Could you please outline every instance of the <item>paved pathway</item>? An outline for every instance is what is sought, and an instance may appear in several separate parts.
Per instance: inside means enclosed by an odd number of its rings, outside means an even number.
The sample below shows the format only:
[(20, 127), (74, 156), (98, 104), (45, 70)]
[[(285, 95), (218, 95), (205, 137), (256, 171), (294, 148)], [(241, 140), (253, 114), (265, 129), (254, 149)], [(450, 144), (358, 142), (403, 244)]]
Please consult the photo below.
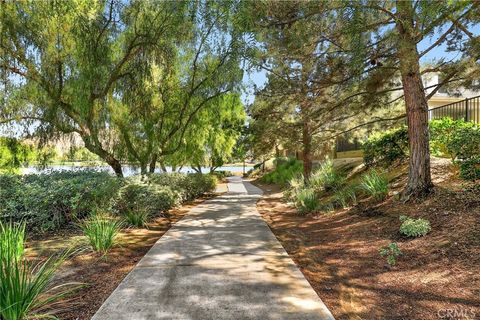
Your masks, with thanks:
[(158, 241), (123, 281), (102, 306), (92, 319), (99, 320), (203, 319), (333, 319), (331, 314), (282, 247), (256, 210), (256, 202), (261, 194), (261, 190), (237, 177), (231, 177), (228, 184), (229, 191), (194, 208), (165, 234)]

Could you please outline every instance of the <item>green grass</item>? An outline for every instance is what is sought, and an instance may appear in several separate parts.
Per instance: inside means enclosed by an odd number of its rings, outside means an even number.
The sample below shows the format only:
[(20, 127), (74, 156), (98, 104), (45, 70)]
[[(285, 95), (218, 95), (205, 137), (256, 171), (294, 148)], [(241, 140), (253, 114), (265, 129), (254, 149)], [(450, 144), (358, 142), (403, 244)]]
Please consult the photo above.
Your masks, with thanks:
[(80, 226), (84, 234), (87, 238), (93, 250), (99, 252), (106, 254), (116, 243), (116, 239), (119, 232), (122, 226), (122, 222), (100, 215), (96, 215), (82, 222)]

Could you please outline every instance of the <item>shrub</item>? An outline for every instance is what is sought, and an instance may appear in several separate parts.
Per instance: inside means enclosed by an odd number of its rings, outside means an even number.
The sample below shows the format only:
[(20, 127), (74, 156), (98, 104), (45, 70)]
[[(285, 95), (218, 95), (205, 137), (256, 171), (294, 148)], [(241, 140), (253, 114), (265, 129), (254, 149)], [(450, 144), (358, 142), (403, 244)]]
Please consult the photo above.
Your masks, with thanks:
[(408, 132), (406, 127), (402, 127), (398, 129), (372, 135), (363, 145), (364, 159), (366, 166), (371, 166), (375, 164), (379, 164), (384, 166), (388, 166), (395, 162), (395, 161), (404, 159), (408, 154)]
[(234, 175), (231, 171), (223, 170), (219, 170), (211, 173), (210, 174), (215, 176), (220, 180), (227, 179), (225, 178), (230, 177)]
[(274, 162), (275, 168), (273, 171), (266, 174), (262, 177), (262, 181), (269, 183), (273, 183), (281, 185), (285, 185), (289, 181), (303, 171), (303, 166), (302, 162), (293, 158), (276, 158)]
[(384, 200), (388, 194), (389, 189), (388, 186), (388, 181), (386, 177), (375, 170), (371, 170), (362, 176), (360, 187), (361, 187), (367, 195), (372, 196), (372, 198), (378, 201)]
[(459, 159), (465, 159), (480, 158), (480, 128), (475, 125), (471, 125), (473, 126), (463, 127), (456, 130), (453, 136), (449, 141), (447, 145), (447, 149), (452, 153), (454, 158)]
[(37, 231), (43, 231), (55, 229), (82, 218), (89, 216), (95, 208), (107, 208), (111, 198), (115, 196), (122, 183), (120, 179), (116, 178), (105, 172), (99, 172), (88, 170), (82, 170), (73, 172), (63, 171), (20, 176), (10, 175), (0, 175), (0, 218), (16, 222), (24, 221), (28, 229), (33, 229)]
[(305, 214), (313, 212), (317, 210), (319, 206), (319, 202), (317, 198), (317, 196), (314, 189), (306, 187), (302, 189), (297, 193), (295, 201), (295, 206), (301, 214)]
[(453, 146), (451, 144), (453, 139), (457, 136), (459, 131), (467, 130), (468, 131), (472, 129), (475, 125), (471, 122), (466, 122), (463, 120), (454, 120), (448, 116), (444, 118), (432, 120), (429, 124), (430, 138), (430, 148), (433, 155), (440, 156), (446, 156), (450, 158), (454, 161), (457, 155), (458, 150)]
[(465, 180), (479, 180), (480, 178), (480, 158), (472, 158), (474, 159), (469, 159), (461, 161), (460, 164), (460, 177)]
[(216, 188), (217, 180), (215, 176), (210, 174), (205, 174), (197, 173), (195, 174), (191, 174), (187, 175), (187, 178), (184, 186), (184, 190), (186, 190), (187, 200), (192, 200), (201, 196), (207, 193), (213, 192)]
[(311, 187), (318, 191), (325, 191), (336, 190), (342, 186), (345, 182), (345, 178), (338, 173), (335, 169), (331, 160), (326, 160), (320, 164), (320, 168), (314, 171), (309, 181)]
[(148, 177), (148, 182), (162, 186), (168, 187), (180, 193), (183, 201), (192, 200), (201, 196), (206, 193), (212, 192), (215, 190), (217, 179), (214, 175), (197, 173), (193, 174), (171, 173), (164, 173), (160, 174), (153, 174)]
[(457, 160), (456, 161), (460, 166), (460, 177), (467, 180), (475, 180), (480, 178), (480, 129), (476, 124), (468, 127), (463, 127), (455, 131), (455, 135), (450, 140), (447, 147)]
[[(7, 320), (22, 320), (27, 319), (54, 318), (52, 312), (49, 308), (58, 301), (74, 290), (78, 289), (81, 285), (71, 283), (58, 286), (52, 288), (51, 283), (57, 269), (65, 260), (70, 255), (70, 251), (66, 251), (61, 255), (57, 257), (51, 257), (42, 263), (35, 265), (28, 262), (23, 255), (24, 249), (24, 237), (25, 225), (2, 224), (1, 228), (2, 234), (0, 237), (1, 244), (0, 271), (0, 319)], [(11, 249), (4, 250), (6, 247)]]
[(141, 228), (147, 225), (150, 216), (148, 212), (143, 210), (139, 210), (135, 211), (128, 211), (124, 214), (123, 218), (125, 221), (127, 225), (134, 227)]
[(139, 211), (143, 211), (147, 214), (152, 215), (167, 211), (172, 208), (180, 204), (182, 199), (182, 195), (179, 191), (173, 190), (169, 187), (147, 182), (149, 181), (142, 181), (141, 178), (135, 177), (119, 190), (118, 194), (114, 201), (113, 206), (114, 211), (120, 215), (128, 212)]
[(418, 237), (425, 236), (431, 229), (430, 223), (428, 220), (420, 218), (416, 219), (411, 218), (401, 214), (400, 219), (402, 223), (400, 227), (400, 233), (408, 237)]
[(93, 250), (104, 253), (105, 254), (109, 249), (115, 245), (117, 236), (122, 224), (118, 221), (105, 216), (97, 215), (83, 221), (80, 226), (84, 234), (87, 238)]
[(387, 257), (387, 262), (390, 266), (394, 266), (396, 264), (397, 260), (397, 259), (402, 253), (400, 249), (396, 243), (390, 243), (388, 246), (384, 247), (379, 250), (379, 254), (383, 257)]
[(467, 180), (475, 180), (480, 178), (480, 128), (474, 122), (466, 122), (462, 120), (455, 120), (448, 118), (433, 120), (430, 124), (431, 145), (432, 153), (442, 156), (449, 156), (453, 162), (458, 163), (460, 167), (460, 178)]

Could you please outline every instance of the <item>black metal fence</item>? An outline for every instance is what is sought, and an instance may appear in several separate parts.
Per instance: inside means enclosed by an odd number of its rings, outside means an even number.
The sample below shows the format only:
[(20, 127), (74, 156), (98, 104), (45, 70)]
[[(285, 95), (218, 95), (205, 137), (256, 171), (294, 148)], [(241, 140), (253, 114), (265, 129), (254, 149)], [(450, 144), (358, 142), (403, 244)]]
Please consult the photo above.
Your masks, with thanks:
[[(453, 119), (458, 120), (462, 119), (466, 121), (471, 121), (476, 123), (480, 123), (480, 95), (449, 104), (429, 109), (428, 115), (430, 120), (446, 117), (450, 117)], [(347, 134), (338, 137), (336, 140), (336, 151), (339, 152), (353, 151), (361, 149), (362, 143), (356, 138), (352, 140), (351, 135)]]
[(456, 120), (462, 119), (466, 121), (471, 121), (476, 123), (480, 123), (480, 95), (475, 97), (469, 98), (442, 106), (430, 109), (429, 112), (429, 119), (431, 120), (446, 117), (450, 117)]

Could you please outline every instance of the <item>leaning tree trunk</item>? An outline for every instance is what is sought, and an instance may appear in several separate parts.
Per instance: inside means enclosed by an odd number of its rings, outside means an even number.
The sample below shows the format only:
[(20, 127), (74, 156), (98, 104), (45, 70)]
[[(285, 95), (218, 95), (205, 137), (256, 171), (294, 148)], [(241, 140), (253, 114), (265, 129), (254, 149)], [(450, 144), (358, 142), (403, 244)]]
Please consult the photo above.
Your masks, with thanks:
[(147, 163), (147, 162), (142, 162), (140, 163), (141, 175), (145, 175), (148, 173), (147, 166), (148, 168)]
[(102, 148), (99, 140), (94, 136), (90, 136), (84, 135), (86, 136), (82, 136), (82, 140), (83, 140), (86, 148), (93, 153), (97, 155), (109, 165), (113, 170), (117, 177), (123, 177), (123, 172), (122, 167), (120, 161), (115, 158), (111, 153)]
[(416, 45), (415, 33), (413, 21), (414, 11), (411, 1), (397, 1), (397, 7), (399, 18), (397, 22), (397, 27), (400, 36), (399, 41), (398, 55), (400, 62), (400, 70), (404, 93), (404, 97), (406, 108), (408, 131), (410, 156), (408, 182), (403, 196), (405, 200), (423, 198), (431, 192), (433, 185), (431, 180), (429, 142), (428, 115), (428, 106), (421, 77), (418, 51)]
[(153, 154), (152, 157), (149, 167), (149, 173), (154, 173), (156, 167), (157, 155), (158, 154)]
[(312, 137), (309, 128), (308, 120), (304, 120), (303, 125), (302, 137), (303, 151), (303, 172), (305, 180), (308, 181), (310, 178), (312, 170), (312, 153), (311, 155), (312, 147)]
[(162, 159), (160, 162), (159, 160), (160, 169), (161, 167), (162, 172), (167, 172), (167, 169)]
[(118, 160), (109, 154), (103, 159), (107, 162), (107, 163), (114, 171), (117, 177), (123, 177), (123, 172), (121, 164)]

